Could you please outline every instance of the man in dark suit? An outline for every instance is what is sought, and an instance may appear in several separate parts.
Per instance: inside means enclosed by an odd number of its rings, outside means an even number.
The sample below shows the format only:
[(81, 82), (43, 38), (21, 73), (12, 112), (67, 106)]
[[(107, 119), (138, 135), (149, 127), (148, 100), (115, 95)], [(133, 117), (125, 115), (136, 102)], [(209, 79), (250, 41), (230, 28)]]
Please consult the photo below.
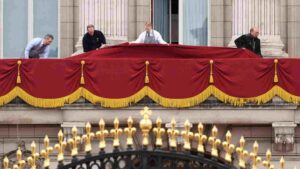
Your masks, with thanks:
[(261, 54), (261, 50), (260, 39), (258, 37), (259, 33), (259, 29), (255, 27), (254, 27), (250, 29), (250, 33), (241, 36), (235, 40), (235, 45), (236, 43), (237, 48), (244, 48), (249, 50), (253, 52), (258, 55), (262, 56)]
[(87, 26), (87, 32), (84, 36), (82, 40), (82, 41), (84, 52), (88, 52), (90, 51), (99, 49), (102, 45), (106, 44), (106, 40), (104, 34), (100, 31), (94, 29), (94, 25), (91, 25), (91, 24)]

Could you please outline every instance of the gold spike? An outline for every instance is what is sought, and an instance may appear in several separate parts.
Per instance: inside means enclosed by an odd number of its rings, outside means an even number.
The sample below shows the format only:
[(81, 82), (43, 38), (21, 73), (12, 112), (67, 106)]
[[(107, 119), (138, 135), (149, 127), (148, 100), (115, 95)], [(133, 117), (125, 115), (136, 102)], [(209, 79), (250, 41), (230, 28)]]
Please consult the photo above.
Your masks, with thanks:
[(269, 148), (266, 153), (266, 160), (263, 161), (263, 166), (267, 168), (268, 169), (273, 169), (274, 167), (275, 166), (271, 165), (271, 162), (272, 154)]
[(156, 137), (156, 141), (155, 144), (157, 147), (161, 147), (163, 144), (162, 140), (162, 136), (165, 132), (165, 129), (161, 127), (162, 121), (160, 117), (158, 117), (156, 121), (156, 128), (153, 129), (153, 132)]
[(130, 148), (133, 144), (133, 136), (136, 132), (136, 129), (137, 128), (133, 127), (133, 120), (131, 116), (130, 115), (127, 121), (128, 125), (128, 127), (124, 129), (125, 134), (127, 135), (127, 139), (126, 143)]
[(171, 129), (168, 129), (167, 132), (170, 139), (170, 146), (173, 150), (174, 149), (177, 147), (177, 137), (179, 133), (179, 132), (176, 128), (176, 123), (175, 119), (172, 119), (171, 122)]
[(253, 145), (253, 150), (250, 154), (250, 157), (252, 161), (252, 169), (258, 169), (257, 165), (261, 162), (261, 157), (258, 156), (259, 146), (256, 140)]
[(25, 166), (25, 162), (26, 164), (25, 160), (22, 160), (22, 152), (19, 146), (18, 149), (16, 153), (16, 160), (17, 164), (13, 165), (13, 169), (23, 169)]
[(183, 135), (184, 141), (184, 146), (183, 146), (186, 151), (189, 151), (191, 149), (191, 145), (190, 140), (191, 139), (193, 138), (193, 134), (194, 133), (190, 132), (190, 128), (192, 127), (189, 121), (187, 119), (184, 124), (184, 126), (185, 130), (181, 132), (182, 137)]
[(152, 112), (148, 107), (144, 107), (144, 108), (140, 113), (143, 117), (143, 118), (140, 122), (140, 127), (142, 131), (143, 138), (142, 143), (143, 146), (146, 147), (149, 145), (149, 133), (152, 128), (152, 122), (150, 118), (150, 117), (152, 113)]
[(198, 126), (198, 133), (195, 134), (195, 137), (198, 141), (198, 145), (197, 150), (199, 153), (203, 153), (205, 152), (204, 145), (207, 139), (207, 136), (203, 134), (203, 130), (204, 128), (202, 123), (199, 123)]
[(101, 151), (105, 151), (104, 150), (106, 146), (105, 137), (107, 137), (109, 133), (108, 134), (108, 130), (105, 129), (105, 123), (103, 119), (102, 118), (99, 122), (99, 131), (96, 132), (96, 135), (99, 140), (99, 148)]
[(58, 162), (63, 162), (64, 158), (64, 151), (66, 147), (67, 143), (64, 140), (64, 135), (61, 129), (58, 134), (58, 142), (60, 143), (56, 144), (55, 143), (55, 148), (58, 152), (57, 159)]
[(31, 157), (28, 157), (27, 160), (31, 167), (30, 169), (36, 169), (36, 162), (39, 156), (39, 153), (36, 152), (36, 145), (34, 141), (33, 141), (31, 145)]
[(280, 160), (280, 169), (284, 169), (284, 164), (285, 162), (283, 156), (282, 156)]
[(3, 161), (3, 169), (9, 169), (9, 160), (6, 156)]
[(213, 126), (211, 135), (208, 140), (209, 144), (211, 144), (212, 148), (211, 149), (211, 155), (214, 157), (218, 157), (218, 147), (221, 143), (220, 139), (217, 139), (218, 130), (216, 126)]
[(44, 165), (43, 163), (44, 168), (49, 168), (50, 164), (50, 160), (49, 156), (51, 152), (52, 154), (53, 149), (54, 148), (49, 146), (50, 141), (47, 135), (46, 135), (44, 139), (44, 148), (46, 148), (41, 151), (41, 155), (44, 159)]
[(122, 129), (119, 128), (119, 121), (116, 117), (113, 123), (114, 123), (114, 129), (112, 129), (110, 130), (111, 136), (112, 134), (114, 138), (113, 141), (113, 147), (118, 148), (120, 146), (120, 142), (119, 137), (122, 133)]
[(246, 147), (245, 146), (245, 142), (246, 142), (243, 136), (240, 138), (240, 147), (237, 147), (236, 150), (237, 154), (238, 152), (239, 158), (239, 164), (240, 168), (241, 168), (245, 169), (246, 167), (245, 160), (248, 155), (248, 151), (243, 149)]
[(82, 138), (85, 143), (85, 151), (86, 153), (90, 153), (92, 149), (92, 144), (91, 144), (94, 137), (95, 136), (93, 132), (91, 132), (91, 124), (88, 122), (85, 127), (86, 129), (86, 134), (83, 135)]
[(230, 131), (227, 131), (226, 136), (226, 141), (223, 142), (222, 145), (223, 143), (223, 148), (224, 148), (226, 152), (225, 156), (225, 160), (230, 163), (232, 162), (232, 153), (234, 152), (235, 148), (236, 147), (232, 144), (231, 143), (232, 136)]
[(72, 139), (71, 137), (68, 141), (69, 146), (70, 144), (71, 150), (71, 155), (73, 158), (77, 156), (78, 154), (78, 144), (79, 144), (81, 140), (80, 136), (78, 136), (78, 131), (76, 127), (74, 126), (73, 125), (72, 132)]

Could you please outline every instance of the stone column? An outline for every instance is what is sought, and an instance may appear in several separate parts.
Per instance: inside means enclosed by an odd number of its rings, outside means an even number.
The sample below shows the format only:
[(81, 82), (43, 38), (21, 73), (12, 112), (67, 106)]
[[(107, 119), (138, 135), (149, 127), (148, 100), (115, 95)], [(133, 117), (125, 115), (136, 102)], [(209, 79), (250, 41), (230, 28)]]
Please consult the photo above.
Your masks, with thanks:
[(106, 37), (108, 43), (111, 44), (122, 43), (120, 42), (128, 41), (128, 12), (129, 0), (79, 0), (79, 36), (78, 41), (76, 45), (76, 50), (77, 50), (75, 54), (78, 54), (82, 52), (82, 38), (86, 31), (86, 27), (89, 23), (95, 25), (95, 29), (103, 32)]
[(262, 51), (262, 56), (273, 57), (285, 57), (288, 55), (283, 51), (284, 45), (281, 39), (280, 32), (280, 21), (281, 11), (280, 4), (281, 4), (280, 0), (232, 0), (232, 6), (233, 10), (232, 17), (233, 20), (232, 25), (232, 40), (229, 45), (230, 46), (235, 47), (234, 41), (236, 38), (243, 34), (249, 33), (249, 29), (254, 26), (259, 27), (260, 31), (260, 35)]
[(287, 28), (288, 44), (288, 51), (290, 56), (293, 57), (300, 57), (300, 15), (300, 1), (298, 0), (290, 0), (286, 2), (287, 4), (287, 10), (288, 8), (287, 15), (288, 20), (287, 24), (288, 30)]
[(60, 21), (59, 25), (60, 25), (59, 31), (60, 43), (59, 41), (60, 52), (59, 54), (61, 58), (67, 57), (71, 55), (74, 51), (74, 43), (73, 39), (74, 25), (74, 14), (73, 16), (74, 2), (76, 1), (64, 0), (60, 0), (59, 2), (60, 18), (59, 22)]
[(3, 7), (3, 0), (0, 0), (0, 58), (3, 58), (3, 26), (4, 28), (3, 23), (3, 12), (4, 14)]

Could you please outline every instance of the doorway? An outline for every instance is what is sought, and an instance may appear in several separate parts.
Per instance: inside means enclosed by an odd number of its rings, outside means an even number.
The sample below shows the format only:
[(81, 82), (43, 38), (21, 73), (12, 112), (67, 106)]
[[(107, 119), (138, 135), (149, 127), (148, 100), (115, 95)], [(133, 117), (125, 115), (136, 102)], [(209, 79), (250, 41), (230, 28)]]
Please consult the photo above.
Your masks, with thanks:
[(208, 44), (208, 12), (209, 7), (208, 0), (191, 0), (187, 1), (181, 0), (152, 0), (152, 18), (154, 29), (161, 33), (162, 36), (165, 41), (172, 44), (198, 45), (207, 46)]

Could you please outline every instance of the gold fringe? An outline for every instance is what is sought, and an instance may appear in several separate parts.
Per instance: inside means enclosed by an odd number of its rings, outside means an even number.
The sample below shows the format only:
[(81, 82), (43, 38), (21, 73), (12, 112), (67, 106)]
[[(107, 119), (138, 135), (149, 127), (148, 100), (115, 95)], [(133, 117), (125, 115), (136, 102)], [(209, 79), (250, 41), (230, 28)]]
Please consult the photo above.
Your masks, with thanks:
[(150, 63), (148, 62), (150, 61), (145, 61), (146, 69), (145, 80), (145, 84), (148, 84), (149, 82), (149, 76), (148, 73), (149, 75), (148, 71), (148, 67)]
[(274, 83), (278, 83), (278, 77), (277, 73), (278, 75), (277, 70), (278, 59), (275, 59), (274, 62), (275, 66), (274, 64), (275, 68), (274, 77)]
[(211, 95), (212, 86), (210, 86), (207, 88), (199, 94), (195, 96), (188, 98), (180, 99), (176, 99), (166, 98), (158, 94), (153, 90), (149, 87), (146, 87), (147, 91), (147, 96), (157, 103), (165, 107), (178, 108), (183, 108), (195, 106), (199, 104), (208, 99)]
[(209, 82), (210, 84), (214, 83), (213, 74), (213, 60), (210, 60), (209, 64), (210, 62), (210, 75)]
[(95, 95), (89, 91), (87, 89), (83, 88), (82, 96), (89, 101), (94, 104), (99, 104), (103, 107), (110, 108), (118, 108), (127, 107), (131, 105), (132, 104), (136, 103), (142, 99), (146, 96), (147, 87), (145, 87), (143, 88), (135, 94), (131, 96), (124, 98), (120, 98), (115, 99), (107, 98), (100, 97)]
[(67, 96), (59, 98), (47, 99), (34, 97), (19, 87), (17, 86), (4, 96), (0, 96), (0, 107), (8, 103), (14, 99), (14, 98), (19, 97), (31, 106), (43, 108), (52, 108), (61, 107), (66, 104), (70, 104), (83, 97), (89, 101), (94, 104), (99, 104), (103, 107), (110, 108), (118, 108), (127, 107), (132, 104), (136, 103), (146, 96), (149, 96), (152, 100), (161, 105), (165, 107), (179, 108), (183, 108), (195, 106), (206, 100), (211, 96), (215, 97), (222, 102), (231, 104), (234, 106), (242, 106), (247, 103), (251, 102), (259, 105), (265, 103), (269, 101), (276, 96), (280, 97), (285, 101), (290, 103), (299, 104), (300, 102), (300, 97), (293, 95), (285, 90), (278, 86), (275, 86), (267, 92), (259, 96), (248, 98), (241, 98), (228, 95), (217, 88), (213, 85), (210, 85), (203, 91), (199, 94), (195, 96), (188, 98), (176, 99), (166, 98), (158, 94), (148, 86), (143, 87), (142, 89), (133, 95), (125, 98), (119, 98), (115, 99), (107, 98), (100, 97), (95, 95), (86, 89), (82, 87), (78, 88), (75, 92)]
[(22, 62), (20, 61), (22, 60), (18, 60), (17, 62), (18, 66), (18, 71), (16, 83), (19, 84), (21, 83), (20, 70), (20, 66)]
[(82, 94), (82, 88), (78, 88), (76, 91), (69, 95), (64, 97), (59, 98), (49, 99), (39, 98), (32, 96), (22, 89), (18, 87), (16, 87), (17, 96), (18, 96), (28, 104), (35, 107), (44, 108), (53, 108), (62, 107), (66, 104), (70, 104), (74, 102), (80, 98)]
[(85, 62), (83, 59), (81, 62), (81, 74), (80, 83), (81, 85), (85, 84), (84, 75), (84, 66)]
[(5, 95), (4, 96), (0, 96), (0, 106), (1, 106), (5, 105), (9, 103), (14, 99), (17, 97), (17, 92), (16, 87), (14, 88), (9, 92)]

